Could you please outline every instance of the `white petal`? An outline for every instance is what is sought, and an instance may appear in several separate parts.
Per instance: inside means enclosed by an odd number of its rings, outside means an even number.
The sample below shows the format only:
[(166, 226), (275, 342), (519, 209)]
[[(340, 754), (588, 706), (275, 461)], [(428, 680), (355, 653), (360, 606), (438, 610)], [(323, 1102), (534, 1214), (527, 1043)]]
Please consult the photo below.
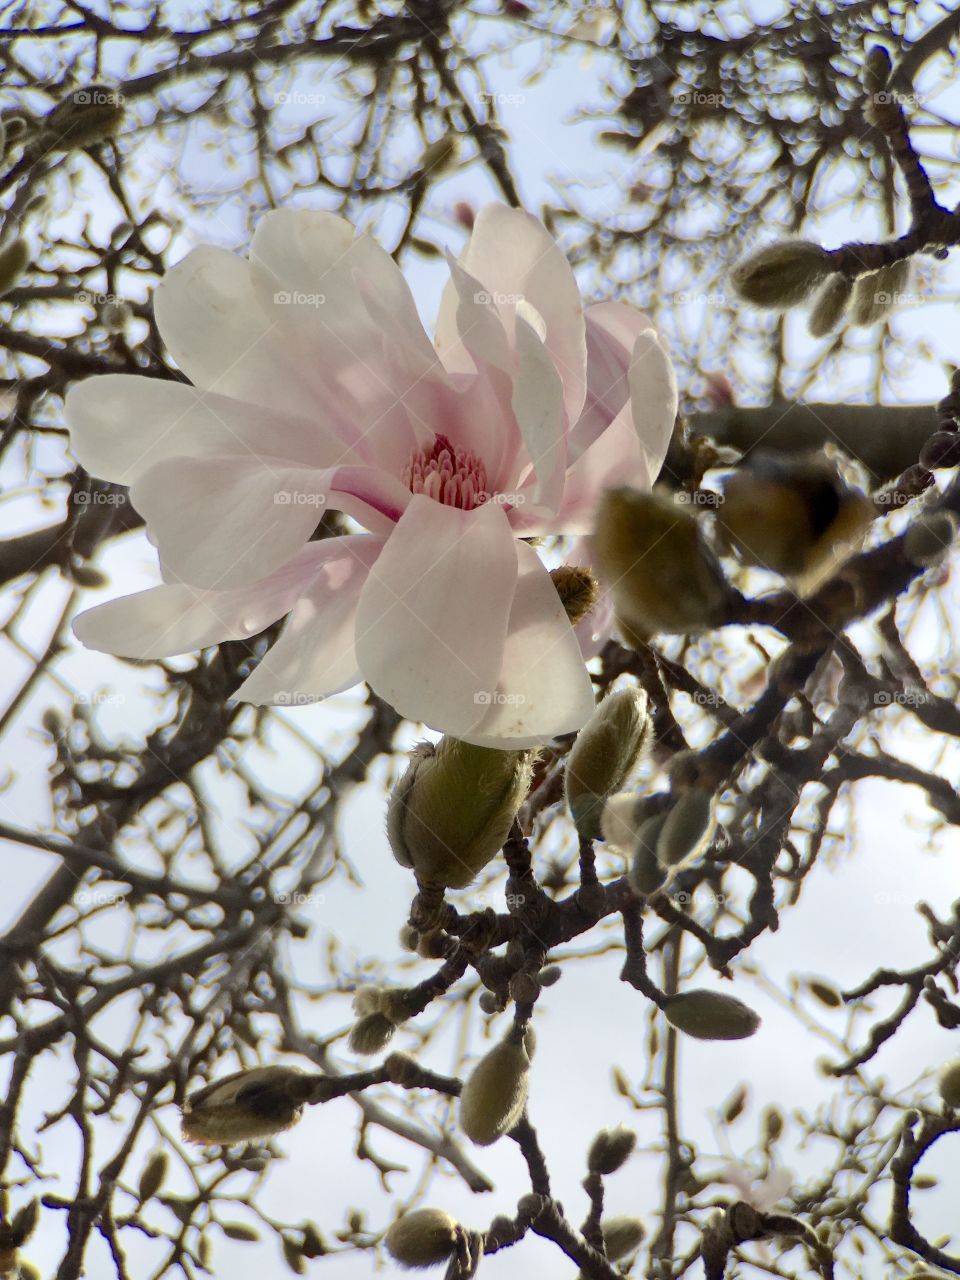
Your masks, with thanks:
[(583, 411), (571, 434), (570, 450), (571, 458), (576, 458), (601, 434), (629, 400), (628, 371), (636, 338), (645, 330), (654, 327), (648, 317), (625, 303), (607, 302), (586, 307), (585, 314), (587, 361), (587, 393)]
[(675, 373), (670, 359), (653, 329), (640, 333), (635, 343), (628, 377), (634, 426), (644, 451), (650, 475), (654, 480), (660, 472), (672, 436), (678, 405), (678, 394)]
[(617, 484), (642, 489), (650, 489), (657, 475), (650, 468), (648, 451), (641, 442), (634, 428), (631, 408), (629, 404), (566, 472), (563, 500), (555, 522), (556, 531), (584, 535), (592, 532), (596, 505), (604, 490)]
[(556, 512), (562, 499), (566, 461), (566, 450), (561, 381), (552, 360), (532, 327), (518, 315), (516, 323), (516, 335), (519, 363), (514, 389), (512, 406), (537, 479), (534, 501), (537, 505)]
[(295, 705), (302, 701), (329, 696), (355, 684), (362, 680), (354, 646), (357, 604), (368, 573), (385, 545), (385, 540), (360, 535), (326, 540), (318, 545), (328, 548), (328, 554), (318, 566), (315, 578), (302, 591), (277, 640), (252, 673), (233, 696), (238, 700), (258, 704)]
[(286, 414), (279, 409), (248, 403), (180, 383), (142, 376), (107, 374), (76, 384), (66, 396), (65, 413), (71, 432), (71, 450), (89, 473), (127, 486), (154, 464), (174, 456), (201, 457), (222, 454), (267, 454), (318, 468), (356, 460), (335, 435), (321, 424), (321, 408), (309, 419)]
[(513, 537), (503, 511), (493, 503), (466, 513), (415, 494), (367, 579), (358, 609), (356, 646), (362, 673), (377, 693), (407, 717), (460, 736), (478, 720), (483, 693), (492, 689), (498, 676), (518, 570)]
[(467, 741), (506, 749), (536, 745), (551, 737), (580, 729), (595, 709), (595, 697), (576, 636), (548, 572), (532, 547), (522, 542), (516, 542), (519, 573), (500, 674), (486, 714), (463, 738)]
[(126, 657), (145, 659), (166, 657), (199, 649), (223, 641), (254, 636), (289, 611), (325, 556), (329, 554), (327, 542), (314, 542), (303, 548), (297, 556), (266, 579), (229, 591), (207, 591), (181, 584), (161, 586), (111, 601), (84, 612), (73, 623), (74, 632), (85, 647)]

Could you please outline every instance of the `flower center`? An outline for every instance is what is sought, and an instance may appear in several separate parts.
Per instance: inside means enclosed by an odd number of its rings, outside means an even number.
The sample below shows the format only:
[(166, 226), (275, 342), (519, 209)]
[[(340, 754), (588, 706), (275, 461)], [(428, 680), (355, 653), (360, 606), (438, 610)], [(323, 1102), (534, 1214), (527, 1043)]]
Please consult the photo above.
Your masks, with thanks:
[(432, 446), (416, 450), (402, 473), (402, 480), (413, 494), (421, 493), (443, 504), (469, 511), (488, 501), (485, 466), (473, 452), (456, 447), (444, 435), (438, 434)]

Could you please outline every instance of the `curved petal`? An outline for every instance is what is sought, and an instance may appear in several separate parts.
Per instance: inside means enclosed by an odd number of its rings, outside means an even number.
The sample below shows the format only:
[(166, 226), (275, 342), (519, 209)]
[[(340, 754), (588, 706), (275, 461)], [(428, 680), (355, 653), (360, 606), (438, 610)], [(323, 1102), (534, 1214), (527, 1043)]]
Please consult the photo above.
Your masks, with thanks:
[(657, 473), (651, 471), (649, 453), (640, 440), (634, 428), (632, 412), (628, 404), (602, 434), (567, 471), (564, 484), (563, 499), (555, 521), (555, 532), (586, 535), (592, 532), (596, 505), (603, 491), (614, 485), (626, 485), (645, 490), (651, 488)]
[(511, 371), (513, 364), (513, 357), (501, 316), (489, 292), (447, 252), (450, 279), (442, 297), (435, 338), (437, 350), (451, 372), (474, 371), (482, 360), (504, 371)]
[(300, 594), (277, 640), (233, 696), (236, 700), (257, 704), (290, 705), (330, 696), (362, 680), (354, 644), (358, 601), (368, 575), (385, 544), (384, 539), (360, 535), (331, 539), (319, 544), (327, 549), (325, 556), (315, 564), (315, 575)]
[(571, 456), (575, 458), (595, 440), (623, 408), (629, 398), (627, 375), (635, 342), (640, 333), (654, 326), (645, 314), (624, 303), (604, 302), (587, 307), (585, 311), (587, 362), (586, 380), (587, 388), (583, 412), (571, 434)]
[(518, 573), (513, 535), (502, 509), (489, 503), (469, 512), (442, 505), (422, 495), (414, 495), (367, 579), (358, 609), (356, 649), (362, 673), (375, 691), (405, 716), (461, 737), (478, 719), (484, 695), (493, 689), (500, 672), (509, 615)]
[(668, 354), (653, 329), (640, 333), (635, 342), (628, 376), (633, 422), (643, 449), (651, 478), (656, 479), (663, 464), (673, 433), (678, 406), (678, 395), (676, 377)]
[(336, 468), (325, 470), (291, 467), (277, 458), (217, 457), (197, 459), (170, 459), (149, 469), (131, 487), (131, 501), (146, 521), (165, 568), (176, 578), (198, 586), (224, 589), (264, 577), (284, 563), (310, 539), (327, 505), (346, 511), (378, 532), (388, 532), (412, 496), (399, 480), (370, 468)]
[(561, 382), (554, 365), (539, 337), (523, 317), (518, 316), (516, 322), (516, 336), (519, 364), (513, 395), (512, 405), (536, 478), (534, 502), (550, 511), (556, 511), (562, 501), (566, 460), (566, 445)]
[[(481, 209), (461, 261), (464, 270), (481, 283), (500, 313), (509, 341), (513, 342), (517, 302), (525, 300), (543, 317), (546, 327), (545, 343), (562, 381), (568, 423), (577, 422), (583, 405), (586, 387), (586, 347), (583, 311), (578, 285), (564, 253), (537, 219), (522, 211), (490, 203)], [(449, 334), (449, 303), (441, 308), (442, 336)]]
[(595, 709), (595, 697), (576, 634), (569, 621), (549, 573), (533, 549), (522, 542), (515, 543), (520, 571), (510, 617), (499, 679), (484, 718), (463, 737), (465, 741), (506, 749), (536, 745), (551, 737), (580, 729)]
[(292, 608), (298, 596), (329, 552), (326, 541), (310, 543), (283, 567), (260, 581), (227, 591), (208, 591), (182, 584), (160, 586), (104, 603), (79, 615), (72, 624), (75, 635), (87, 648), (131, 658), (153, 659), (189, 652), (227, 640), (244, 639), (257, 634)]
[(109, 374), (86, 380), (70, 388), (64, 408), (71, 435), (71, 451), (88, 473), (127, 486), (154, 464), (174, 456), (202, 457), (220, 454), (266, 454), (315, 467), (328, 467), (343, 462), (359, 461), (321, 422), (322, 406), (317, 406), (310, 419), (290, 415), (276, 408), (253, 404), (177, 382), (136, 375)]

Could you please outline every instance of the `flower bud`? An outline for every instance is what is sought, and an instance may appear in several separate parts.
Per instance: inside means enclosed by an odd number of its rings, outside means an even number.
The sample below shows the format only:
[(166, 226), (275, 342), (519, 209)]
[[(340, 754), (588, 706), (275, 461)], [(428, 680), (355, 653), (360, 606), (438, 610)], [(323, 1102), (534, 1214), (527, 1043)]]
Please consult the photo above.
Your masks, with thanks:
[(806, 980), (806, 985), (811, 994), (824, 1006), (830, 1008), (840, 1008), (843, 1004), (842, 997), (834, 985), (823, 980), (811, 977)]
[(464, 1084), (460, 1100), (460, 1125), (466, 1135), (479, 1146), (488, 1146), (514, 1127), (522, 1116), (527, 1099), (530, 1058), (524, 1046), (508, 1039), (493, 1047), (477, 1064)]
[(903, 548), (905, 556), (910, 563), (926, 568), (934, 566), (940, 562), (950, 549), (956, 536), (957, 524), (955, 516), (949, 511), (922, 512), (911, 524), (905, 534)]
[(384, 1243), (389, 1253), (401, 1266), (409, 1268), (425, 1268), (441, 1264), (449, 1258), (456, 1248), (459, 1226), (455, 1219), (443, 1210), (427, 1208), (405, 1214), (396, 1220), (386, 1233)]
[(383, 1049), (393, 1036), (396, 1024), (380, 1012), (373, 1012), (361, 1018), (351, 1030), (348, 1043), (351, 1050), (356, 1054), (367, 1055), (376, 1053)]
[(163, 1182), (166, 1174), (168, 1161), (166, 1153), (162, 1150), (158, 1150), (148, 1161), (141, 1175), (138, 1186), (138, 1197), (141, 1203), (151, 1199), (159, 1189)]
[(601, 1223), (601, 1228), (606, 1256), (612, 1262), (624, 1257), (638, 1248), (645, 1236), (645, 1227), (639, 1219), (628, 1216), (609, 1217)]
[(754, 1034), (760, 1025), (761, 1019), (753, 1010), (735, 997), (704, 989), (698, 989), (668, 997), (662, 1011), (671, 1025), (695, 1038), (707, 1040), (729, 1040), (746, 1038)]
[(0, 249), (0, 297), (5, 294), (16, 285), (30, 261), (30, 252), (26, 241), (21, 238), (15, 238)]
[(796, 581), (798, 588), (810, 589), (856, 545), (875, 513), (872, 501), (843, 483), (833, 463), (823, 454), (787, 457), (757, 450), (723, 485), (724, 501), (718, 512), (718, 533), (745, 563), (763, 566)]
[(647, 713), (647, 695), (642, 689), (625, 687), (608, 694), (600, 703), (577, 737), (568, 757), (565, 774), (566, 800), (580, 835), (586, 839), (594, 839), (598, 833), (600, 817), (605, 799), (625, 785), (641, 760), (652, 734), (652, 723)]
[(941, 469), (952, 469), (960, 464), (960, 432), (942, 430), (933, 433), (922, 446), (919, 457), (921, 465), (932, 470)]
[(436, 745), (425, 743), (414, 748), (409, 767), (392, 792), (388, 807), (387, 835), (396, 860), (405, 866), (413, 868), (420, 885), (442, 888), (465, 888), (502, 847), (531, 783), (533, 751), (505, 751), (469, 744), (448, 736)]
[(666, 815), (660, 814), (648, 818), (641, 826), (637, 835), (635, 849), (627, 875), (631, 888), (640, 896), (647, 897), (658, 891), (666, 883), (668, 872), (664, 864), (658, 856), (657, 850), (660, 836), (666, 821)]
[(280, 1065), (273, 1065), (234, 1073), (189, 1095), (185, 1101), (182, 1113), (182, 1132), (185, 1139), (208, 1144), (227, 1144), (264, 1138), (289, 1128), (300, 1119), (305, 1096), (303, 1074), (299, 1069)]
[(807, 321), (808, 330), (813, 337), (819, 338), (833, 332), (843, 317), (854, 288), (854, 281), (850, 278), (838, 273), (833, 275), (821, 285), (813, 300), (812, 308)]
[(634, 1151), (637, 1142), (636, 1133), (622, 1126), (612, 1129), (601, 1130), (596, 1136), (589, 1150), (587, 1163), (589, 1172), (601, 1176), (608, 1176), (618, 1171)]
[(639, 830), (644, 821), (645, 800), (636, 793), (630, 792), (612, 796), (605, 803), (600, 822), (601, 836), (612, 848), (629, 857), (635, 846)]
[(579, 622), (589, 613), (596, 603), (600, 594), (600, 586), (590, 569), (581, 566), (563, 565), (551, 571), (550, 575), (571, 624), (575, 626)]
[(675, 868), (695, 860), (705, 852), (712, 842), (716, 829), (713, 797), (702, 789), (693, 788), (682, 792), (664, 820), (657, 836), (656, 849), (657, 858), (666, 867)]
[(730, 591), (717, 558), (704, 540), (697, 517), (675, 497), (621, 488), (607, 491), (599, 504), (592, 544), (600, 577), (608, 583), (619, 627), (626, 641), (634, 646), (658, 633), (689, 634), (721, 625), (728, 616)]
[(856, 282), (850, 307), (850, 323), (861, 326), (869, 326), (881, 320), (892, 308), (908, 287), (911, 267), (909, 259), (903, 259), (878, 270), (859, 277)]
[(120, 93), (101, 85), (95, 85), (72, 93), (54, 107), (44, 120), (44, 139), (51, 150), (62, 151), (89, 146), (110, 137), (118, 131), (123, 118), (122, 100)]
[(775, 1105), (770, 1105), (764, 1111), (762, 1120), (763, 1130), (763, 1141), (765, 1145), (775, 1143), (783, 1133), (784, 1125), (783, 1113)]
[(892, 63), (889, 51), (883, 45), (874, 45), (867, 52), (864, 62), (862, 81), (866, 93), (871, 96), (884, 88), (889, 78), (892, 68)]
[(803, 302), (822, 280), (831, 274), (831, 255), (819, 245), (809, 241), (795, 240), (774, 243), (743, 259), (734, 269), (731, 277), (734, 287), (744, 300), (756, 306), (778, 310), (784, 310)]
[(949, 1063), (941, 1070), (939, 1078), (939, 1090), (942, 1098), (946, 1105), (953, 1108), (960, 1108), (960, 1059), (955, 1059)]
[(556, 964), (552, 964), (541, 969), (538, 976), (541, 987), (549, 987), (554, 985), (562, 976), (562, 970), (560, 966)]

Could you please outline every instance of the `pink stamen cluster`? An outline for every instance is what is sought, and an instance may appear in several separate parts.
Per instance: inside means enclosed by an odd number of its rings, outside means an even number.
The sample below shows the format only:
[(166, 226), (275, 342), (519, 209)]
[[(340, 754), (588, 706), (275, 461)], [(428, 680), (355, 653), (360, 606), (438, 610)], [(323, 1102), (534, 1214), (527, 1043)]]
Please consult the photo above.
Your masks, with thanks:
[(413, 494), (421, 493), (445, 505), (469, 511), (488, 501), (485, 466), (473, 452), (456, 447), (443, 434), (437, 434), (432, 447), (417, 450), (403, 471), (402, 480)]

